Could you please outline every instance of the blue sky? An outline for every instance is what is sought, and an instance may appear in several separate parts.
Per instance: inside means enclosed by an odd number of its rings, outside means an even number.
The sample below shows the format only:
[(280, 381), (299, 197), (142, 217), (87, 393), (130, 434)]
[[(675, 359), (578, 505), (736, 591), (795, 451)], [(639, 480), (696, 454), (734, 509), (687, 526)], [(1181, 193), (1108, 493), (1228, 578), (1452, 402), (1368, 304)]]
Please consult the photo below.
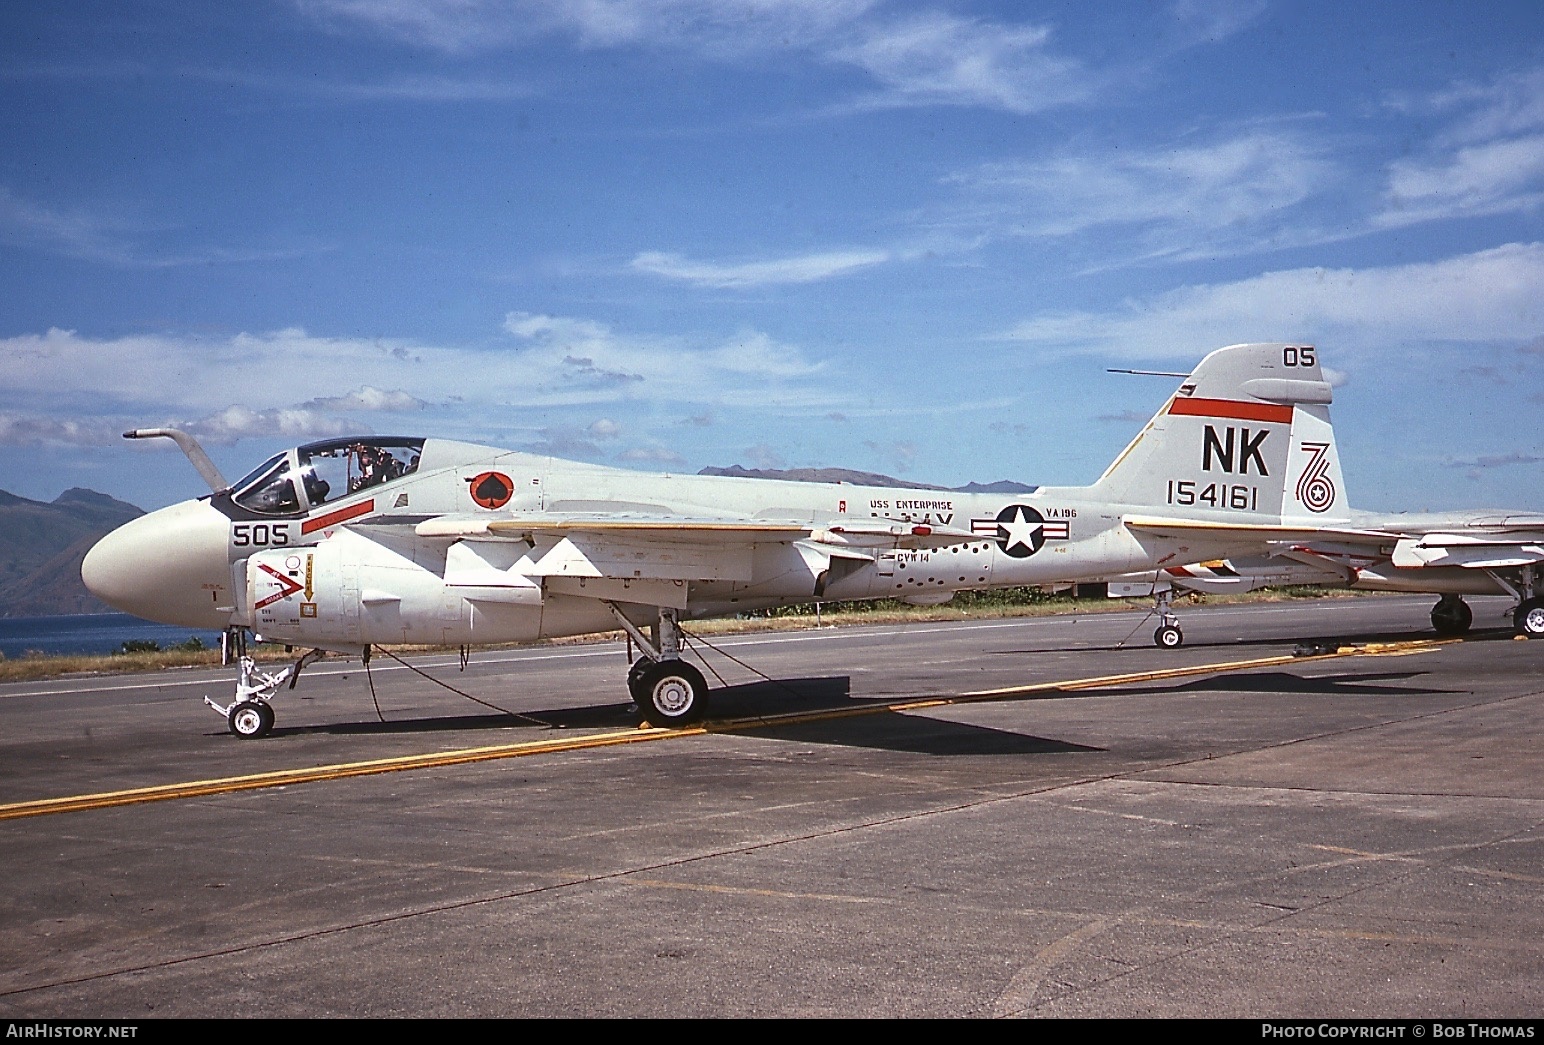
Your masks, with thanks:
[(1379, 510), (1544, 505), (1544, 5), (1529, 3), (1116, 2), (1102, 5), (794, 0), (260, 0), (231, 4), (87, 2), (0, 7), (0, 489), (43, 500), (83, 485), (153, 508), (204, 489), (175, 447), (125, 443), (124, 428), (173, 424), (196, 432), (231, 479), (279, 447), (344, 433), (438, 435), (643, 469), (695, 471), (705, 465), (850, 466), (948, 486), (975, 481), (1090, 483), (1174, 386), (1171, 379), (1108, 374), (1111, 367), (1185, 371), (1212, 348), (1255, 339), (1315, 342), (1339, 385), (1333, 410), (1352, 504)]

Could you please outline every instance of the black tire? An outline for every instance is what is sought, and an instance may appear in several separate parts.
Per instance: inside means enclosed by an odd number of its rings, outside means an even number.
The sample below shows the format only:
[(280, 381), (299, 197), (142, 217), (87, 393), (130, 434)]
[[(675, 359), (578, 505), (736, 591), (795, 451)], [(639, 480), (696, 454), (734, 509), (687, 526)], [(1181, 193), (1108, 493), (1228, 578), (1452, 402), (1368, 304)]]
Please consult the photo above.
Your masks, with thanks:
[(638, 675), (636, 684), (629, 684), (642, 720), (656, 726), (676, 727), (696, 722), (705, 715), (708, 698), (708, 688), (702, 673), (690, 664), (679, 660), (669, 660), (648, 664)]
[(1162, 625), (1154, 632), (1154, 644), (1163, 649), (1178, 649), (1183, 643), (1183, 633), (1177, 625)]
[(635, 703), (642, 704), (642, 693), (640, 682), (643, 673), (649, 669), (654, 662), (645, 657), (641, 657), (633, 662), (627, 673), (626, 680), (627, 688)]
[(1450, 595), (1442, 597), (1431, 611), (1430, 617), (1433, 628), (1440, 635), (1449, 636), (1466, 634), (1471, 629), (1473, 617), (1472, 610), (1462, 598)]
[(1544, 597), (1534, 597), (1521, 603), (1514, 613), (1514, 624), (1518, 633), (1531, 638), (1544, 638)]
[(275, 721), (275, 714), (271, 706), (262, 701), (244, 701), (236, 704), (230, 709), (227, 718), (229, 731), (238, 738), (247, 739), (259, 739), (267, 736), (272, 731)]

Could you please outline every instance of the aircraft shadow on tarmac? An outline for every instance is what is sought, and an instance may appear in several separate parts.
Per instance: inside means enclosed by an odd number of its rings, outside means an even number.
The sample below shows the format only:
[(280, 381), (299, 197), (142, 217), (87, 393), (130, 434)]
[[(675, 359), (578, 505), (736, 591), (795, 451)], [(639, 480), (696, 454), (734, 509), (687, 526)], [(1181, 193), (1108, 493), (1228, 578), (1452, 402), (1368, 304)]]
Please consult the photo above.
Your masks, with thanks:
[[(876, 710), (860, 717), (757, 727), (757, 735), (803, 741), (937, 754), (1016, 754), (1099, 749), (918, 716)], [(463, 715), (441, 715), (275, 728), (273, 736), (309, 734), (374, 735), (469, 732), (516, 729), (538, 733), (567, 729), (617, 729), (635, 724), (629, 704), (607, 704)], [(1170, 685), (1157, 683), (1083, 690), (1049, 690), (1010, 699), (1027, 701), (1135, 694), (1153, 695), (1219, 691), (1337, 695), (1438, 695), (1457, 691), (1383, 683), (1416, 678), (1426, 672), (1388, 672), (1306, 677), (1279, 670), (1265, 673), (1227, 674)], [(714, 688), (711, 721), (874, 707), (895, 703), (895, 698), (853, 698), (847, 676), (763, 680)], [(1233, 649), (1294, 643), (1302, 650), (1430, 638), (1429, 633), (1369, 632), (1329, 638), (1287, 638), (1188, 644), (1185, 649), (1213, 646)], [(1151, 652), (1146, 646), (1084, 646), (992, 651), (989, 656), (1030, 656), (1052, 652)], [(1469, 632), (1464, 641), (1511, 641), (1515, 635), (1508, 628)]]
[(895, 698), (851, 698), (847, 677), (755, 682), (714, 691), (715, 715), (727, 719), (872, 707), (871, 714), (788, 723), (770, 723), (755, 730), (757, 737), (934, 755), (1005, 755), (1100, 750), (1020, 733), (879, 709), (896, 702)]
[[(1330, 648), (1337, 646), (1436, 640), (1441, 638), (1429, 630), (1409, 632), (1323, 633), (1317, 636), (1288, 635), (1195, 641), (1187, 636), (1184, 650), (1223, 649), (1236, 652), (1241, 649), (1266, 648), (1276, 651), (1282, 645)], [(1100, 645), (1087, 644), (1031, 647), (989, 651), (983, 656), (1029, 656), (1048, 653), (1137, 653), (1152, 652), (1154, 648), (1149, 640), (1150, 632), (1139, 631), (1128, 642)], [(1516, 633), (1511, 629), (1474, 630), (1462, 637), (1465, 642), (1512, 640)]]
[(1227, 692), (1358, 696), (1389, 696), (1449, 695), (1464, 691), (1423, 686), (1392, 684), (1427, 676), (1426, 671), (1386, 672), (1361, 672), (1336, 675), (1301, 676), (1285, 670), (1242, 674), (1227, 674), (1166, 685), (1155, 683), (1138, 686), (1091, 689), (1071, 693), (1065, 692), (1046, 695), (1059, 697), (1080, 696), (1167, 695), (1206, 692)]
[[(1101, 750), (1013, 732), (882, 710), (894, 698), (852, 698), (849, 677), (837, 676), (756, 681), (714, 689), (712, 717), (704, 723), (711, 729), (714, 722), (869, 708), (873, 711), (859, 716), (754, 727), (758, 737), (936, 755), (1006, 755)], [(614, 729), (630, 727), (635, 720), (627, 704), (607, 704), (519, 711), (506, 714), (447, 715), (274, 728), (273, 737), (308, 734), (369, 735), (470, 732), (518, 729), (533, 739), (566, 729)]]

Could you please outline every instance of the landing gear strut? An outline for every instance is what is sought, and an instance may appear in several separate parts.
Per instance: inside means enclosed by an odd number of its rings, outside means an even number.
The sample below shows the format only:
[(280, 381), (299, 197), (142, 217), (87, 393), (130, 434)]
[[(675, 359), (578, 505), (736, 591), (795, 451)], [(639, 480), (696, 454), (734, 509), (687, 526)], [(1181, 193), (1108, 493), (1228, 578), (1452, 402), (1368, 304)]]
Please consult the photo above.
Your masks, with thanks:
[(1439, 635), (1448, 636), (1466, 634), (1470, 629), (1473, 618), (1472, 610), (1460, 596), (1446, 593), (1431, 610), (1430, 617), (1433, 628)]
[(649, 627), (653, 637), (646, 636), (610, 601), (608, 607), (624, 629), (644, 653), (628, 670), (627, 685), (641, 723), (672, 727), (684, 726), (700, 720), (707, 711), (709, 689), (703, 676), (697, 668), (681, 659), (681, 633), (676, 609), (659, 607), (657, 623)]
[(1183, 634), (1179, 626), (1179, 619), (1172, 611), (1172, 588), (1154, 593), (1155, 611), (1159, 614), (1161, 623), (1154, 633), (1154, 642), (1157, 647), (1165, 649), (1178, 649), (1183, 643)]
[(297, 659), (293, 664), (274, 675), (258, 669), (253, 658), (246, 652), (246, 633), (240, 629), (233, 629), (225, 635), (222, 646), (228, 658), (234, 653), (238, 664), (235, 700), (225, 708), (206, 695), (205, 704), (226, 718), (229, 731), (241, 739), (258, 739), (269, 735), (274, 727), (276, 716), (270, 702), (280, 686), (286, 683), (293, 689), (301, 671), (308, 665), (325, 656), (325, 650), (314, 649)]

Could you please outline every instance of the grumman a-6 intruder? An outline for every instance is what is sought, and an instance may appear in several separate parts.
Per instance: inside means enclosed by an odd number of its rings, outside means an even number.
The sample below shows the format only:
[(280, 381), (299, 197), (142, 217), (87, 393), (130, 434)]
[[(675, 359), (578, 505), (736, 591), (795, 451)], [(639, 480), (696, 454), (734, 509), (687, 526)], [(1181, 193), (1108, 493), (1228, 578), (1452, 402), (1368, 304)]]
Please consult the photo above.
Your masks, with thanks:
[[(703, 716), (709, 693), (702, 672), (682, 658), (681, 621), (798, 603), (896, 597), (919, 605), (945, 602), (958, 590), (1071, 582), (1267, 550), (1272, 541), (1344, 520), (1341, 476), (1328, 415), (1331, 392), (1311, 346), (1249, 343), (1209, 354), (1093, 486), (995, 495), (626, 471), (445, 440), (371, 437), (311, 443), (277, 455), (229, 485), (190, 436), (172, 429), (137, 430), (128, 437), (174, 437), (210, 485), (213, 494), (147, 514), (110, 534), (88, 553), (81, 572), (88, 587), (110, 605), (139, 617), (192, 627), (226, 629), (241, 663), (235, 702), (223, 711), (236, 736), (263, 736), (275, 722), (270, 699), (310, 661), (330, 651), (362, 655), (377, 644), (426, 643), (456, 646), (514, 642), (623, 629), (643, 652), (628, 672), (627, 686), (645, 721), (681, 725)], [(311, 650), (283, 673), (262, 673), (245, 654), (246, 635)], [(1155, 639), (1162, 645), (1179, 645), (1179, 628), (1166, 618)]]

